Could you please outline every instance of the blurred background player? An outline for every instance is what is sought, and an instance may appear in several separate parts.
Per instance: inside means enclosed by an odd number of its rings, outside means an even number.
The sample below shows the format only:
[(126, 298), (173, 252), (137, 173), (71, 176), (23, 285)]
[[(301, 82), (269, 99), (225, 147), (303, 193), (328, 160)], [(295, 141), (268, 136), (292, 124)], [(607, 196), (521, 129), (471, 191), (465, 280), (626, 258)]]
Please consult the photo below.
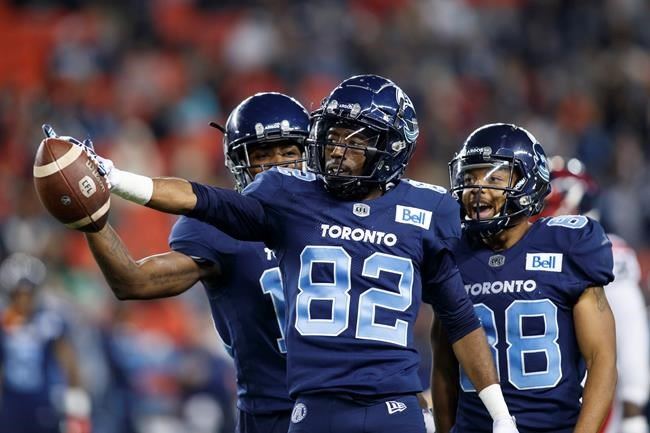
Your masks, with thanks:
[(310, 168), (319, 174), (282, 168), (261, 173), (242, 195), (180, 179), (150, 178), (115, 169), (109, 161), (102, 161), (114, 193), (137, 203), (170, 213), (185, 213), (217, 225), (240, 239), (263, 241), (278, 254), (285, 285), (287, 319), (286, 334), (290, 396), (297, 398), (292, 414), (290, 432), (425, 432), (425, 428), (416, 394), (423, 389), (417, 375), (419, 358), (413, 344), (413, 326), (422, 297), (434, 305), (448, 330), (454, 349), (494, 419), (494, 432), (516, 432), (504, 401), (485, 338), (450, 253), (459, 235), (458, 207), (440, 187), (400, 179), (413, 152), (419, 131), (413, 104), (406, 94), (391, 81), (373, 74), (350, 77), (334, 89), (312, 116), (310, 133)]
[[(611, 243), (599, 223), (584, 216), (544, 218), (532, 223), (528, 219), (540, 212), (550, 188), (550, 175), (544, 150), (534, 136), (524, 129), (511, 124), (488, 124), (472, 132), (450, 164), (451, 191), (462, 207), (463, 237), (456, 252), (456, 258), (467, 290), (492, 346), (506, 400), (514, 415), (520, 432), (597, 433), (608, 412), (616, 382), (616, 365), (614, 320), (602, 287), (613, 280)], [(459, 371), (450, 350), (444, 346), (442, 332), (434, 334), (434, 411), (440, 432), (490, 432), (490, 419), (463, 371)], [(586, 368), (589, 372), (583, 393), (581, 385)], [(457, 380), (450, 383), (455, 371)]]
[[(181, 217), (173, 227), (169, 240), (172, 251), (135, 261), (110, 225), (99, 232), (85, 234), (89, 245), (109, 285), (119, 299), (151, 299), (179, 295), (201, 281), (205, 287), (216, 327), (234, 360), (237, 372), (239, 417), (236, 431), (244, 433), (283, 433), (287, 431), (293, 402), (289, 399), (286, 382), (286, 345), (283, 334), (285, 308), (281, 276), (273, 253), (262, 244), (235, 240), (213, 227), (194, 219)], [(281, 93), (258, 93), (240, 103), (231, 113), (226, 123), (223, 145), (227, 164), (235, 179), (237, 189), (241, 190), (259, 173), (275, 165), (301, 169), (304, 161), (304, 142), (308, 135), (309, 119), (307, 111), (294, 99)]]
[[(602, 431), (608, 433), (648, 433), (648, 423), (644, 414), (648, 398), (650, 382), (650, 373), (648, 320), (644, 297), (639, 284), (641, 278), (639, 264), (634, 250), (619, 236), (607, 234), (612, 241), (615, 280), (605, 287), (605, 292), (615, 318), (616, 324), (618, 379), (616, 398)], [(585, 215), (595, 219), (599, 219), (598, 205), (599, 187), (593, 178), (589, 176), (582, 162), (575, 158), (567, 160), (559, 156), (549, 158), (552, 190), (547, 198), (541, 216), (578, 215)]]
[(82, 388), (76, 353), (67, 334), (68, 330), (64, 318), (52, 308), (48, 308), (39, 296), (39, 291), (46, 278), (46, 268), (42, 261), (35, 257), (21, 253), (13, 253), (0, 264), (0, 284), (8, 302), (0, 308), (0, 433), (90, 433), (90, 399)]

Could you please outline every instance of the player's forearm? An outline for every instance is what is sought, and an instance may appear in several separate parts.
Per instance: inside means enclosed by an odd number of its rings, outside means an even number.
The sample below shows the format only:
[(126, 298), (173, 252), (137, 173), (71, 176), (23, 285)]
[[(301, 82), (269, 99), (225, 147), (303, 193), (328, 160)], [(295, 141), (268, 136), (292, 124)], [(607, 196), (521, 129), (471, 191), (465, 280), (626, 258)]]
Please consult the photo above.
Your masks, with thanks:
[(201, 276), (199, 267), (190, 258), (177, 253), (172, 258), (165, 255), (153, 256), (137, 261), (132, 258), (123, 242), (111, 226), (107, 224), (102, 230), (96, 233), (87, 233), (86, 237), (90, 248), (106, 280), (116, 297), (121, 300), (132, 299), (147, 299), (165, 297), (177, 295), (193, 285)]
[(77, 388), (82, 386), (80, 373), (75, 353), (71, 343), (64, 337), (57, 339), (54, 345), (55, 356), (65, 375), (66, 376), (67, 386)]
[(192, 189), (190, 182), (184, 179), (176, 178), (159, 177), (153, 179), (153, 192), (151, 198), (146, 204), (146, 206), (163, 212), (175, 214), (185, 214), (193, 210), (196, 205), (197, 198)]
[(444, 433), (448, 433), (454, 425), (458, 398), (459, 374), (457, 361), (453, 354), (451, 347), (442, 328), (440, 320), (434, 318), (434, 323), (431, 334), (433, 351), (433, 365), (431, 381), (431, 388), (434, 413), (433, 413), (437, 432)]
[(490, 385), (499, 383), (496, 370), (483, 328), (478, 328), (456, 341), (452, 346), (456, 357), (471, 381), (479, 392), (484, 388)]
[(617, 378), (615, 354), (611, 353), (602, 352), (587, 361), (588, 365), (588, 373), (583, 394), (583, 403), (580, 412), (579, 418), (573, 433), (597, 433), (609, 410), (613, 399)]
[(617, 379), (616, 362), (616, 343), (614, 318), (602, 287), (594, 286), (586, 289), (580, 297), (573, 309), (574, 323), (578, 345), (585, 361), (588, 373), (583, 394), (583, 402), (574, 433), (596, 433), (607, 414), (614, 396)]

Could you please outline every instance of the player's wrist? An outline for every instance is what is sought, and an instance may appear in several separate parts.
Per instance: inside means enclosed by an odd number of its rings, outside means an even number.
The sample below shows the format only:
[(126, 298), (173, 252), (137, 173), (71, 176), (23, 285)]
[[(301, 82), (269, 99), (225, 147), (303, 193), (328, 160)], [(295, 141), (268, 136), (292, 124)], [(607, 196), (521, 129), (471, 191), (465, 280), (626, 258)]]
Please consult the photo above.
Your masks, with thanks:
[(649, 433), (649, 428), (647, 420), (644, 415), (637, 415), (631, 417), (623, 418), (620, 429), (621, 433)]
[(433, 417), (433, 413), (431, 408), (421, 408), (424, 420), (426, 433), (435, 433), (435, 422)]
[(110, 171), (106, 174), (110, 186), (111, 192), (127, 200), (143, 205), (147, 204), (150, 201), (153, 194), (153, 181), (151, 178), (126, 171), (120, 170), (113, 166)]
[(502, 393), (500, 385), (495, 383), (483, 388), (478, 394), (478, 395), (494, 421), (505, 419), (512, 419), (508, 408)]

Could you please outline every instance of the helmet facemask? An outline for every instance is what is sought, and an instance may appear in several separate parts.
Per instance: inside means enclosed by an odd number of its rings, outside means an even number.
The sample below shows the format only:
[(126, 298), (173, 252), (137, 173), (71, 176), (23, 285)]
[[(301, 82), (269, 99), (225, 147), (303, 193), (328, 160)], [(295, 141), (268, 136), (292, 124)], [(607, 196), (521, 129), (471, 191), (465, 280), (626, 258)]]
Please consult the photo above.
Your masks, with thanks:
[[(363, 121), (335, 116), (324, 115), (313, 118), (308, 145), (309, 167), (323, 178), (327, 190), (339, 198), (348, 199), (364, 198), (373, 188), (379, 187), (383, 188), (387, 183), (399, 177), (406, 165), (400, 170), (394, 170), (390, 163), (406, 147), (395, 131), (382, 129)], [(362, 167), (357, 166), (360, 155), (364, 158)], [(406, 156), (403, 161), (409, 161)], [(387, 175), (392, 171), (392, 176)]]
[[(483, 238), (493, 236), (510, 227), (514, 226), (523, 218), (528, 217), (539, 212), (541, 204), (526, 194), (527, 186), (533, 179), (526, 177), (520, 163), (515, 158), (501, 157), (483, 158), (479, 161), (464, 157), (453, 159), (449, 166), (450, 176), (451, 192), (461, 205), (462, 225), (467, 231), (480, 234)], [(496, 191), (503, 194), (503, 201), (498, 209), (494, 209), (494, 193), (487, 196), (483, 191)], [(472, 194), (471, 206), (467, 206), (463, 194)], [(490, 196), (490, 200), (485, 199)]]
[[(269, 138), (258, 141), (244, 141), (234, 145), (230, 146), (228, 153), (225, 155), (226, 165), (232, 174), (235, 180), (235, 187), (237, 191), (241, 191), (250, 183), (254, 180), (255, 174), (251, 169), (260, 169), (260, 171), (265, 171), (274, 167), (282, 167), (295, 168), (301, 170), (305, 170), (306, 157), (305, 156), (305, 138), (301, 136), (296, 137), (283, 137)], [(256, 164), (252, 164), (250, 153), (253, 149), (268, 146), (286, 146), (288, 145), (295, 145), (300, 149), (301, 157), (290, 161), (274, 163)]]

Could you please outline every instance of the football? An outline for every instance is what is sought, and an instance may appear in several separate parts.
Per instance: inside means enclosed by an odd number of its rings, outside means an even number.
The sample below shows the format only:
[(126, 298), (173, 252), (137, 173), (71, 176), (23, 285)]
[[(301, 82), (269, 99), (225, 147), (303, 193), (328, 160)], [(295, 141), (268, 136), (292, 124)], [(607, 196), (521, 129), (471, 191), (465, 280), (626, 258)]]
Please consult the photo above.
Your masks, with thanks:
[(69, 228), (89, 232), (99, 231), (106, 224), (110, 207), (110, 191), (105, 179), (98, 173), (96, 164), (86, 153), (83, 147), (60, 138), (46, 138), (40, 144), (37, 151), (33, 168), (33, 173), (35, 188), (40, 200), (46, 209), (57, 219)]

